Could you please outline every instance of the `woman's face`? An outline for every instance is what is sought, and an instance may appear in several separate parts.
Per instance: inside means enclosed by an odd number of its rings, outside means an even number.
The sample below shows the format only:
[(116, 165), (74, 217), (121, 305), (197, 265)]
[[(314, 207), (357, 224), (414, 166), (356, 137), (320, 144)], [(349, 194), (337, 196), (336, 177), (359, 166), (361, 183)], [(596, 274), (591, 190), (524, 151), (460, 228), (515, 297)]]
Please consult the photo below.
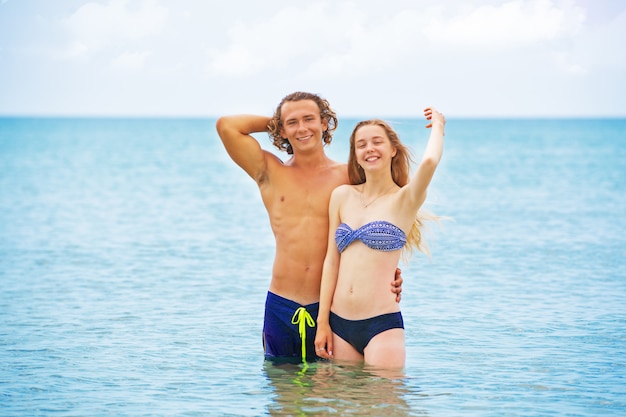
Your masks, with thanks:
[(391, 165), (391, 160), (396, 153), (395, 149), (392, 145), (385, 131), (381, 126), (375, 125), (364, 125), (357, 130), (355, 136), (355, 154), (357, 163), (366, 171), (373, 171), (381, 169), (388, 169)]

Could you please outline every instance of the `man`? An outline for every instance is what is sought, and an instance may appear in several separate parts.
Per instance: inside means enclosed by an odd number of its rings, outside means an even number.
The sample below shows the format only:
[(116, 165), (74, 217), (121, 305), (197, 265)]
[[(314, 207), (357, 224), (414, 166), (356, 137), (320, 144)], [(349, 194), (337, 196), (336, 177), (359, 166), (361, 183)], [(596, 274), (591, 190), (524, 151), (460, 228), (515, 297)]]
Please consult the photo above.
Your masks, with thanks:
[[(314, 345), (315, 335), (314, 320), (317, 316), (323, 263), (328, 243), (328, 205), (332, 190), (340, 185), (348, 183), (347, 165), (330, 160), (325, 153), (324, 146), (330, 143), (338, 120), (326, 100), (314, 94), (297, 92), (285, 97), (278, 106), (273, 117), (246, 115), (225, 116), (218, 119), (216, 128), (228, 154), (258, 185), (275, 236), (276, 248), (271, 281), (266, 301), (263, 334), (263, 341), (266, 359), (278, 362), (303, 362), (316, 360)], [(284, 162), (271, 152), (262, 149), (259, 143), (249, 134), (268, 131), (278, 149), (286, 151), (292, 156)], [(391, 288), (399, 302), (402, 280), (398, 271)]]

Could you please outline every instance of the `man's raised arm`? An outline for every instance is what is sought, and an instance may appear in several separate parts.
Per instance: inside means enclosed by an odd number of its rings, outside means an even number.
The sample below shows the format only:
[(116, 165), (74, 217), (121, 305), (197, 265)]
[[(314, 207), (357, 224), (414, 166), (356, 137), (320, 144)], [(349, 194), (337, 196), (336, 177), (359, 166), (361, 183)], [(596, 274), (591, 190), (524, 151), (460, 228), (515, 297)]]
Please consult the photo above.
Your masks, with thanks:
[(227, 152), (233, 161), (245, 171), (258, 183), (267, 169), (266, 154), (261, 147), (257, 140), (250, 133), (266, 132), (270, 117), (250, 115), (233, 115), (220, 117), (216, 123), (216, 128)]

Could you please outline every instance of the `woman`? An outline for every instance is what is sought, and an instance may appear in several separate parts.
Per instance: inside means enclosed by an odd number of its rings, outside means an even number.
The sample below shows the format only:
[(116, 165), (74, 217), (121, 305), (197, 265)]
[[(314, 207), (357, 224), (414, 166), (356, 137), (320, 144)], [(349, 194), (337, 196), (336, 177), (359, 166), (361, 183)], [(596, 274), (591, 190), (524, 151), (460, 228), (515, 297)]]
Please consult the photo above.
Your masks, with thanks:
[(349, 176), (351, 185), (341, 185), (332, 192), (329, 208), (329, 243), (323, 269), (315, 346), (317, 355), (323, 358), (352, 362), (363, 361), (369, 365), (384, 368), (403, 368), (405, 360), (404, 326), (398, 303), (392, 294), (388, 294), (388, 278), (396, 268), (402, 252), (410, 253), (414, 248), (428, 254), (428, 250), (421, 238), (420, 227), (427, 217), (417, 213), (427, 196), (427, 190), (442, 155), (445, 120), (443, 114), (430, 107), (424, 110), (424, 115), (430, 122), (426, 127), (432, 129), (422, 160), (413, 177), (409, 179), (410, 154), (388, 124), (381, 120), (361, 121), (355, 128), (350, 138)]

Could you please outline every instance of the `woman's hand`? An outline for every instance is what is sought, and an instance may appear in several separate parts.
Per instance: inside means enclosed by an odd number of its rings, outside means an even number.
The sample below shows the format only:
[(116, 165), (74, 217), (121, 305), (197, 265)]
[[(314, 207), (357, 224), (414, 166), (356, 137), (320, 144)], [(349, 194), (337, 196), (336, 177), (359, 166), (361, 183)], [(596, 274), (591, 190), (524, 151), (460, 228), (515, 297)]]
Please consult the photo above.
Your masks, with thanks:
[(442, 123), (441, 124), (442, 129), (444, 127), (446, 122), (445, 118), (443, 114), (432, 107), (428, 107), (424, 110), (424, 114), (427, 120), (431, 121), (430, 123), (426, 125), (426, 128), (431, 128), (434, 124), (438, 123)]
[(318, 321), (315, 341), (314, 343), (317, 356), (326, 359), (332, 359), (332, 351), (333, 347), (332, 342), (333, 335), (329, 324), (325, 323), (319, 323)]

